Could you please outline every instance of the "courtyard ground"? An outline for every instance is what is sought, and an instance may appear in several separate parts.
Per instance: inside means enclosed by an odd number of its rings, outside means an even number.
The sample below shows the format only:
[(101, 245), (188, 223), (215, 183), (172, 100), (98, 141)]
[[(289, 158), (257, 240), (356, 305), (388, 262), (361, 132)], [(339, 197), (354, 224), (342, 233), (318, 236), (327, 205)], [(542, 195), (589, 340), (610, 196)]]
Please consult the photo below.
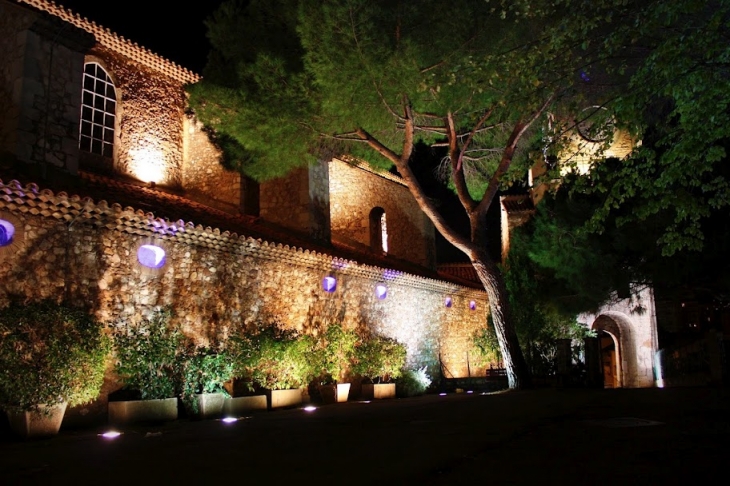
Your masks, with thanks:
[(219, 421), (178, 421), (157, 426), (129, 426), (116, 440), (105, 440), (97, 435), (106, 429), (63, 430), (57, 438), (18, 442), (5, 435), (0, 437), (0, 484), (102, 484), (106, 485), (187, 484), (212, 484), (226, 480), (240, 484), (352, 485), (369, 484), (394, 485), (528, 484), (592, 485), (597, 484), (708, 484), (727, 480), (730, 451), (729, 390), (717, 388), (677, 388), (673, 389), (606, 390), (552, 389), (482, 395), (465, 393), (361, 403), (357, 402), (324, 406), (310, 413), (300, 409), (257, 413), (229, 425)]

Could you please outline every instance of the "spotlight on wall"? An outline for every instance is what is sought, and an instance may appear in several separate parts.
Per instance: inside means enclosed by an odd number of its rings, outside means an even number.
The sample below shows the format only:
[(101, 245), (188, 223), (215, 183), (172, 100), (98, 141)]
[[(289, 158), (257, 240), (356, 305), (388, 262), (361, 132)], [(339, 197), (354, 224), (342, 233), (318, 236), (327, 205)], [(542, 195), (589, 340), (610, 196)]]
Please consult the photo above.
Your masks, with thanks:
[(167, 171), (167, 165), (162, 150), (152, 147), (143, 147), (141, 148), (133, 149), (129, 151), (130, 163), (130, 169), (133, 176), (146, 183), (159, 183), (164, 181)]
[(13, 242), (13, 238), (15, 233), (15, 228), (13, 224), (8, 221), (4, 219), (0, 219), (0, 247), (4, 247), (9, 245)]
[(387, 287), (383, 284), (377, 284), (375, 290), (377, 298), (381, 300), (385, 299), (387, 296)]
[(451, 297), (447, 297), (445, 300), (445, 307), (450, 308), (452, 307), (453, 303), (452, 299)]
[(469, 306), (470, 310), (475, 311), (477, 307), (477, 305), (475, 301), (470, 301)]
[(150, 244), (146, 244), (140, 246), (137, 252), (137, 258), (140, 264), (148, 268), (157, 269), (163, 267), (166, 262), (166, 255), (165, 250), (158, 246)]
[(322, 283), (322, 287), (325, 292), (331, 293), (335, 291), (337, 286), (337, 281), (335, 277), (331, 276), (327, 276), (323, 279)]

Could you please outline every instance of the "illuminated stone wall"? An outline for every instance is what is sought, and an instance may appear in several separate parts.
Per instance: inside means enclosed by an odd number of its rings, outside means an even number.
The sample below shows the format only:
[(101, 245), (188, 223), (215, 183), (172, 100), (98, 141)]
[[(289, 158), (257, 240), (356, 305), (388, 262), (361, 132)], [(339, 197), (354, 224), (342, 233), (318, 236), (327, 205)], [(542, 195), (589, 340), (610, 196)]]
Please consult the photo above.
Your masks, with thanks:
[(49, 16), (32, 12), (1, 1), (0, 6), (0, 150), (13, 159), (27, 163), (43, 163), (72, 172), (77, 171), (78, 159), (78, 119), (80, 110), (81, 78), (83, 59), (81, 52), (92, 44), (93, 39), (81, 30), (66, 26)]
[(330, 164), (330, 190), (331, 226), (332, 238), (353, 243), (359, 247), (370, 248), (369, 214), (373, 208), (379, 207), (385, 210), (388, 233), (388, 253), (393, 256), (421, 264), (432, 269), (435, 264), (435, 235), (433, 225), (420, 209), (407, 188), (391, 174), (377, 174), (364, 168), (347, 164), (341, 161), (335, 160)]
[(190, 116), (186, 116), (184, 121), (183, 154), (183, 188), (186, 192), (186, 196), (215, 208), (234, 213), (238, 212), (241, 199), (241, 178), (239, 173), (227, 170), (219, 163), (220, 157), (220, 151), (211, 143), (200, 122)]
[(286, 176), (261, 183), (260, 188), (260, 216), (266, 220), (303, 234), (309, 234), (311, 223), (309, 177), (309, 168), (300, 168), (292, 171)]
[(144, 66), (140, 65), (101, 46), (97, 45), (86, 58), (91, 61), (99, 61), (114, 81), (120, 106), (117, 111), (119, 133), (117, 135), (118, 145), (115, 149), (115, 170), (146, 182), (152, 181), (166, 185), (182, 187), (183, 147), (183, 125), (185, 101), (182, 86), (179, 82), (159, 74)]
[[(235, 328), (250, 329), (257, 324), (279, 322), (286, 327), (309, 333), (317, 323), (341, 322), (351, 328), (366, 327), (397, 339), (407, 345), (409, 363), (414, 366), (437, 365), (439, 354), (450, 375), (466, 376), (471, 334), (487, 321), (486, 293), (453, 284), (359, 264), (324, 255), (203, 229), (190, 224), (180, 226), (114, 206), (108, 206), (35, 189), (0, 184), (0, 218), (10, 221), (19, 229), (17, 242), (0, 250), (0, 304), (5, 305), (12, 296), (35, 299), (64, 297), (79, 305), (92, 305), (97, 316), (105, 321), (140, 318), (163, 306), (172, 306), (186, 333), (203, 343), (216, 338), (226, 338)], [(159, 271), (142, 268), (135, 257), (138, 246), (153, 241), (167, 250), (167, 264)], [(329, 274), (337, 276), (338, 286), (333, 294), (321, 289), (322, 278)], [(377, 283), (388, 285), (387, 299), (379, 300), (374, 293)], [(452, 297), (453, 306), (445, 307), (445, 297)], [(474, 312), (468, 308), (472, 299), (478, 305)]]

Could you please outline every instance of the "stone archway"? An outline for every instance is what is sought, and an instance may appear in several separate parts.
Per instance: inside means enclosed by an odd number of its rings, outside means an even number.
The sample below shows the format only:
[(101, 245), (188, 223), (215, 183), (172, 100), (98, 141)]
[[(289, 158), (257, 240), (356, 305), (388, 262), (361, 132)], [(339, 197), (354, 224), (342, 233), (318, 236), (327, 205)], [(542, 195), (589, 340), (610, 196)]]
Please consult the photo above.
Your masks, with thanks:
[(583, 314), (577, 319), (587, 327), (597, 332), (599, 338), (604, 337), (603, 344), (605, 348), (602, 358), (608, 354), (612, 362), (603, 364), (612, 365), (615, 372), (615, 377), (612, 383), (603, 383), (615, 387), (635, 388), (655, 386), (653, 365), (657, 348), (656, 329), (656, 318), (654, 307), (653, 294), (649, 288), (642, 291), (633, 293), (629, 299), (618, 300), (606, 305), (594, 314)]

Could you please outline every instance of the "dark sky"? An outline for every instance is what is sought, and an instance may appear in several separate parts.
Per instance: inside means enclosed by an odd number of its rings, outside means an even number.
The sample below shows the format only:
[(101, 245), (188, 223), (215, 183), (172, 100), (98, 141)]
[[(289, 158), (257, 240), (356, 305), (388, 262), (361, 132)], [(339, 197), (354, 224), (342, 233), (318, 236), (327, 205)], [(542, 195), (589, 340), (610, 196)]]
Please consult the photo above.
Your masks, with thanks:
[(71, 10), (156, 53), (200, 74), (206, 62), (209, 45), (205, 36), (205, 27), (203, 22), (224, 0), (201, 0), (191, 2), (164, 0), (122, 0), (118, 1), (88, 0), (56, 0), (56, 2)]

